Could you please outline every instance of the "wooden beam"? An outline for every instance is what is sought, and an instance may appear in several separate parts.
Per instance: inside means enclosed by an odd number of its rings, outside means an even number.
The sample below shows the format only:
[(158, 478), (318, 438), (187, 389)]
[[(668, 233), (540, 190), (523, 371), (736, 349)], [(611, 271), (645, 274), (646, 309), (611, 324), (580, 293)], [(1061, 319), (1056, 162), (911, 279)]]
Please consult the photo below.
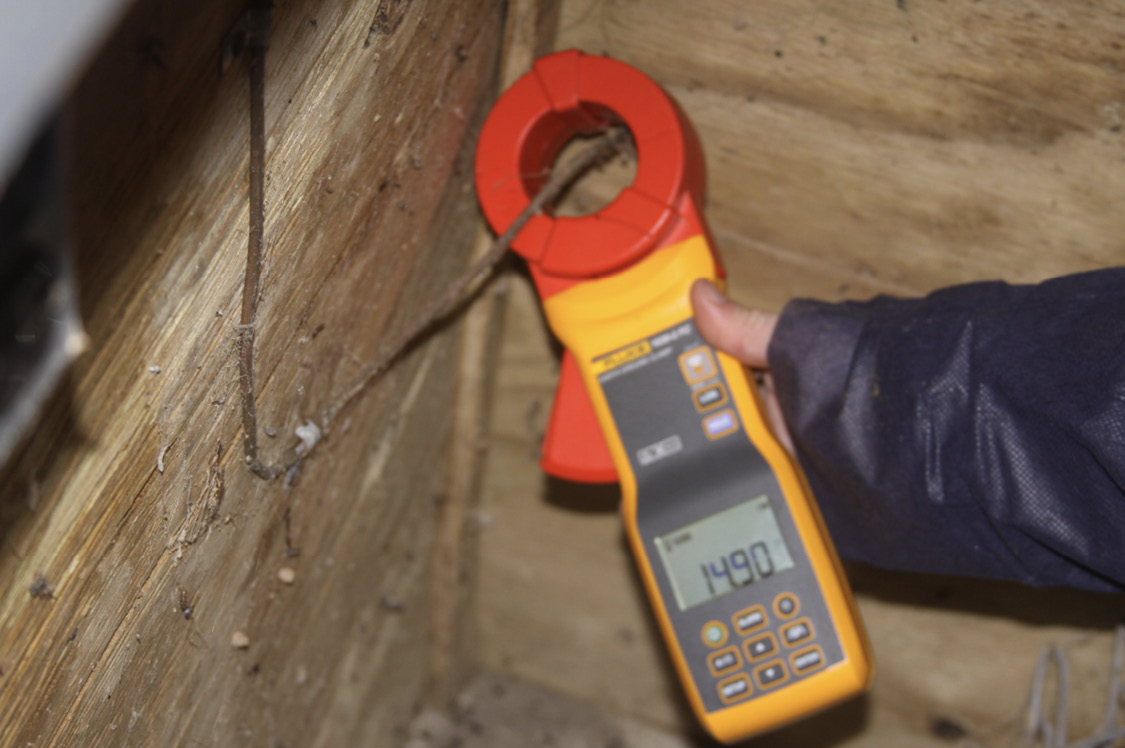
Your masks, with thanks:
[[(430, 658), (431, 702), (442, 708), (456, 695), (479, 663), (473, 614), (474, 601), (468, 581), (475, 578), (477, 550), (469, 518), (479, 499), (480, 473), (487, 437), (487, 414), (494, 384), (503, 309), (507, 302), (508, 279), (500, 278), (466, 314), (462, 329), (451, 447), (435, 550), (434, 600)], [(548, 50), (556, 31), (559, 9), (558, 0), (518, 0), (508, 3), (498, 80), (501, 91), (529, 69), (535, 58)], [(484, 256), (494, 237), (481, 219), (473, 251), (474, 258)]]
[[(422, 342), (326, 432), (289, 485), (255, 478), (242, 463), (235, 345), (247, 240), (248, 81), (244, 60), (219, 75), (219, 46), (243, 7), (225, 0), (173, 4), (141, 0), (73, 95), (75, 228), (83, 314), (93, 345), (0, 481), (4, 517), (0, 565), (0, 734), (8, 745), (390, 745), (426, 686), (431, 561), (442, 463), (450, 436), (456, 345), (447, 333)], [(423, 0), (402, 3), (290, 0), (276, 3), (266, 63), (266, 201), (264, 262), (256, 344), (257, 410), (267, 459), (296, 443), (295, 429), (327, 406), (377, 348), (467, 264), (478, 216), (471, 194), (471, 138), (492, 92), (503, 20), (500, 3)]]

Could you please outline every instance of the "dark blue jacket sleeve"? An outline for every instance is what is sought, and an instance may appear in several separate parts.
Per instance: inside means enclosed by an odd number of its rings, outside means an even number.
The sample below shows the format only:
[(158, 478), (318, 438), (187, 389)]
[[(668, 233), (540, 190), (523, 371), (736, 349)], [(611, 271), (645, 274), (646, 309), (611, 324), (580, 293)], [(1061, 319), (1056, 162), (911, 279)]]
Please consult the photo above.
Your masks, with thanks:
[(784, 309), (768, 353), (776, 387), (798, 454), (842, 557), (903, 570), (1010, 579), (1037, 586), (1066, 586), (1105, 591), (1125, 591), (1125, 267), (1054, 279), (1035, 286), (978, 283), (944, 289), (922, 299), (876, 298), (867, 302), (825, 303), (795, 299)]

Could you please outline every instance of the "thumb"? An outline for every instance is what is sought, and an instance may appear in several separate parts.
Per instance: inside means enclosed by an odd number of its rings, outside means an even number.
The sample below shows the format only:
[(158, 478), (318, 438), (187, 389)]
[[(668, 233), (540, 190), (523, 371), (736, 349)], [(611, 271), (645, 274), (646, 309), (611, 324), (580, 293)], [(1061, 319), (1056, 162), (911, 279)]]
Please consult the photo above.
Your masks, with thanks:
[(701, 279), (692, 284), (690, 295), (697, 327), (705, 340), (714, 347), (731, 355), (750, 367), (762, 369), (768, 367), (767, 350), (778, 320), (777, 315), (744, 307), (730, 300), (711, 282)]

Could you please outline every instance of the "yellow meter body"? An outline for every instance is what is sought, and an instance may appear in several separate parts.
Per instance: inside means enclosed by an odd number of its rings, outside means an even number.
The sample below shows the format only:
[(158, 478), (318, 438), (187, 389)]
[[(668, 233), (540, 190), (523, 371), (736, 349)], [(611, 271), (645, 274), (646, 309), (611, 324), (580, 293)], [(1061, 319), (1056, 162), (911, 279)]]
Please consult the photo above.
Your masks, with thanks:
[(757, 392), (740, 363), (703, 342), (693, 326), (688, 291), (695, 278), (714, 278), (716, 269), (703, 235), (660, 250), (621, 274), (578, 285), (543, 301), (550, 327), (577, 361), (620, 479), (623, 521), (648, 597), (688, 699), (701, 722), (717, 739), (729, 742), (788, 723), (865, 690), (872, 674), (868, 645), (843, 572), (800, 470), (768, 429)]

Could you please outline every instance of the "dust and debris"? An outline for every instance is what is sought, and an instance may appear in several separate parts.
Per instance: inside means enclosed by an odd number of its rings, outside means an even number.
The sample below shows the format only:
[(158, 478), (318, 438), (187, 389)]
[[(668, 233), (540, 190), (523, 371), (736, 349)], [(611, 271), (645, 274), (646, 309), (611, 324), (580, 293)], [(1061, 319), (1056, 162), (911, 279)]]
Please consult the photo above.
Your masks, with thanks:
[(409, 739), (404, 748), (450, 748), (455, 745), (459, 745), (456, 735), (457, 727), (450, 718), (433, 709), (425, 709), (415, 717), (409, 728)]
[(322, 431), (313, 421), (306, 419), (305, 423), (301, 426), (296, 427), (295, 433), (301, 443), (296, 446), (296, 453), (298, 457), (302, 457), (308, 454), (317, 444), (322, 436)]
[(399, 0), (381, 0), (376, 8), (375, 16), (369, 26), (363, 46), (365, 49), (370, 47), (373, 38), (377, 35), (393, 36), (398, 30), (405, 18), (406, 10), (410, 3), (403, 3)]
[(297, 685), (305, 685), (308, 681), (308, 670), (302, 665), (298, 665), (296, 670), (295, 681)]
[(209, 463), (204, 486), (197, 500), (193, 502), (189, 499), (185, 518), (178, 533), (168, 543), (168, 547), (177, 546), (176, 561), (182, 558), (184, 549), (196, 542), (209, 531), (219, 516), (225, 492), (224, 472), (221, 465), (222, 445), (220, 441)]
[(230, 643), (231, 647), (235, 649), (247, 649), (250, 644), (250, 640), (247, 634), (246, 634), (240, 630), (236, 630), (231, 634)]
[(277, 430), (272, 427), (266, 427), (264, 430), (267, 437), (275, 438), (277, 434)]
[(221, 442), (217, 447), (216, 452), (209, 465), (207, 479), (201, 499), (203, 521), (207, 527), (218, 518), (225, 491), (224, 473), (220, 463), (222, 448)]
[(153, 374), (157, 374), (161, 373), (162, 369), (159, 365), (151, 365), (148, 367), (148, 371)]
[(179, 589), (179, 596), (178, 605), (180, 614), (187, 620), (192, 620), (194, 612), (194, 603), (191, 597), (185, 589), (181, 586)]
[(953, 741), (962, 739), (968, 736), (968, 731), (959, 723), (947, 717), (939, 716), (933, 719), (930, 726), (930, 733), (934, 736), (941, 739)]
[(165, 457), (170, 448), (170, 444), (165, 444), (159, 450), (156, 463), (157, 470), (162, 475), (165, 471)]
[(1120, 132), (1122, 129), (1123, 120), (1121, 112), (1122, 102), (1113, 102), (1102, 107), (1101, 114), (1111, 132)]
[(284, 538), (286, 548), (284, 554), (287, 557), (295, 557), (299, 555), (299, 549), (292, 543), (292, 507), (286, 507), (283, 518), (285, 531)]
[(32, 583), (28, 587), (31, 599), (54, 599), (54, 587), (50, 584), (45, 575), (41, 572), (37, 572)]
[(282, 584), (291, 585), (296, 581), (296, 571), (291, 567), (286, 566), (278, 569), (277, 578)]
[(487, 529), (496, 523), (496, 517), (492, 512), (479, 508), (470, 511), (468, 518), (470, 527), (478, 531)]
[(554, 746), (558, 748), (638, 748), (643, 745), (650, 748), (652, 735), (629, 735), (617, 721), (596, 707), (526, 682), (493, 674), (486, 673), (479, 676), (455, 699), (451, 715), (431, 709), (421, 710), (408, 727), (405, 748), (531, 748), (538, 746)]
[(287, 491), (294, 487), (299, 475), (302, 463), (300, 459), (298, 459), (286, 469), (283, 481), (283, 489)]
[(542, 416), (544, 412), (543, 403), (541, 399), (536, 397), (531, 399), (523, 415), (523, 421), (528, 434), (537, 437), (542, 434), (544, 425)]

